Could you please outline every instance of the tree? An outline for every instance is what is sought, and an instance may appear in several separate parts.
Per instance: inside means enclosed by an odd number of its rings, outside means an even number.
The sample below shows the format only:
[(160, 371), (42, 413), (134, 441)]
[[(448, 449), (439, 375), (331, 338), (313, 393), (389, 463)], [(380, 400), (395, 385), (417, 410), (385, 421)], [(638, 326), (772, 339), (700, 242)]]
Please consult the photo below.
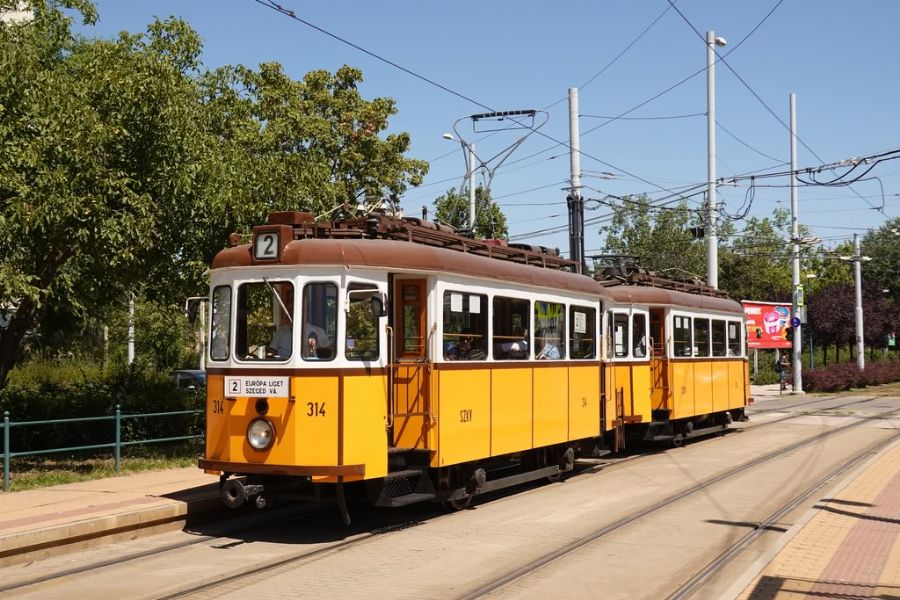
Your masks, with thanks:
[(706, 273), (706, 256), (705, 245), (693, 232), (699, 225), (698, 215), (683, 202), (676, 207), (653, 207), (646, 196), (624, 198), (620, 205), (613, 206), (610, 224), (601, 228), (600, 232), (605, 235), (604, 253), (633, 256), (641, 267), (665, 275), (680, 277), (691, 276), (702, 278)]
[(24, 336), (40, 323), (40, 313), (54, 305), (82, 313), (119, 297), (158, 263), (171, 257), (174, 250), (169, 241), (183, 236), (182, 224), (199, 204), (194, 171), (208, 153), (203, 132), (198, 130), (200, 105), (195, 87), (186, 74), (196, 67), (200, 39), (180, 21), (156, 22), (145, 35), (122, 35), (115, 41), (88, 41), (73, 36), (62, 8), (77, 9), (90, 24), (96, 13), (88, 2), (50, 0), (38, 3), (33, 23), (0, 26), (0, 138), (5, 149), (0, 158), (0, 304), (17, 307), (8, 328), (0, 332), (0, 387), (5, 383), (9, 370), (22, 356)]
[[(792, 301), (792, 269), (790, 244), (784, 240), (790, 240), (790, 215), (786, 209), (776, 209), (771, 217), (761, 219), (754, 217), (748, 219), (742, 232), (734, 234), (730, 248), (720, 254), (720, 287), (728, 291), (734, 298), (767, 301)], [(805, 258), (809, 251), (804, 250), (801, 256)]]
[[(396, 107), (391, 99), (362, 100), (357, 89), (361, 72), (346, 66), (333, 75), (315, 70), (298, 83), (285, 76), (277, 64), (265, 64), (258, 71), (230, 66), (211, 73), (200, 73), (201, 39), (182, 20), (155, 21), (144, 34), (122, 34), (116, 40), (95, 40), (73, 35), (65, 10), (74, 10), (88, 24), (96, 19), (95, 7), (86, 0), (29, 0), (36, 9), (34, 22), (14, 25), (0, 24), (0, 201), (0, 312), (15, 312), (6, 329), (0, 329), (0, 387), (4, 386), (10, 369), (22, 358), (25, 337), (52, 326), (48, 314), (98, 315), (133, 291), (165, 307), (205, 289), (203, 271), (231, 231), (247, 231), (273, 209), (308, 209), (319, 215), (369, 194), (399, 195), (407, 185), (419, 184), (427, 163), (404, 158), (410, 139), (404, 132), (380, 137)], [(12, 0), (0, 0), (0, 6), (12, 6)]]
[(864, 276), (867, 281), (875, 283), (888, 290), (888, 295), (896, 301), (900, 302), (900, 217), (889, 220), (878, 229), (868, 232), (864, 237), (861, 243), (861, 248), (864, 255), (871, 257), (871, 261), (864, 263)]
[[(506, 218), (499, 206), (491, 200), (490, 192), (481, 186), (477, 186), (475, 191), (476, 203), (475, 237), (483, 239), (504, 239), (508, 236)], [(467, 190), (462, 190), (466, 193), (458, 192), (452, 187), (449, 191), (434, 201), (436, 219), (441, 223), (449, 225), (459, 230), (467, 230), (469, 226), (469, 215), (470, 203)]]

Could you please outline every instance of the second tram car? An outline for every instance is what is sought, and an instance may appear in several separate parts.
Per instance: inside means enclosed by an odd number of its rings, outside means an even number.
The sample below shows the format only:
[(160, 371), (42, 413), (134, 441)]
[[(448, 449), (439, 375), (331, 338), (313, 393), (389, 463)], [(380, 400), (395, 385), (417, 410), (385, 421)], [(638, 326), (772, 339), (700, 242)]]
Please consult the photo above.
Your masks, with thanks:
[(234, 508), (250, 501), (261, 507), (274, 497), (318, 498), (333, 491), (346, 521), (350, 522), (343, 493), (347, 483), (364, 490), (378, 506), (398, 506), (431, 499), (461, 509), (478, 493), (539, 478), (556, 478), (573, 467), (576, 456), (597, 456), (622, 447), (631, 435), (677, 443), (688, 437), (727, 426), (749, 401), (741, 305), (726, 299), (678, 289), (653, 278), (610, 285), (573, 272), (574, 264), (544, 249), (464, 238), (434, 223), (380, 216), (318, 223), (307, 213), (272, 213), (267, 224), (255, 227), (249, 245), (234, 237), (211, 265), (206, 449), (199, 466), (221, 477), (223, 501)]

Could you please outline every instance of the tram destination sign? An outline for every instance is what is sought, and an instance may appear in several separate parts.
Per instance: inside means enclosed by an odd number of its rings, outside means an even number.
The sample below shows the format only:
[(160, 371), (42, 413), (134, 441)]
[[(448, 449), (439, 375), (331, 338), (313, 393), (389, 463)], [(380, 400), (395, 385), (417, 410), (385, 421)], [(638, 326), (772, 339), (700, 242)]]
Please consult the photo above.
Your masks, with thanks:
[(780, 349), (791, 348), (792, 342), (787, 339), (786, 329), (791, 327), (791, 304), (748, 301), (741, 301), (744, 309), (748, 349)]
[(289, 377), (283, 376), (271, 376), (260, 375), (254, 376), (225, 377), (225, 395), (229, 397), (280, 397), (285, 398), (289, 396)]

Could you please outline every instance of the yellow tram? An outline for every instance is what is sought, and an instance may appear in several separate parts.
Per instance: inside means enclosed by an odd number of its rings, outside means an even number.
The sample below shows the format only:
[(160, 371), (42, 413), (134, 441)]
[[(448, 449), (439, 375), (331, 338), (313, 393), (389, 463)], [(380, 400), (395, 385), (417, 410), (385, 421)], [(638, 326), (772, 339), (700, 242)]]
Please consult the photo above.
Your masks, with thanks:
[(287, 212), (271, 214), (268, 224), (255, 227), (250, 244), (240, 244), (237, 235), (213, 260), (211, 272), (206, 450), (199, 466), (221, 476), (224, 503), (235, 508), (250, 500), (260, 507), (275, 497), (318, 498), (333, 491), (348, 522), (344, 486), (352, 483), (380, 506), (398, 506), (432, 499), (460, 509), (479, 493), (543, 477), (555, 478), (572, 468), (576, 456), (597, 456), (622, 447), (629, 434), (673, 442), (729, 424), (749, 402), (741, 307), (734, 301), (661, 287), (659, 279), (612, 286), (573, 272), (574, 264), (545, 249), (464, 238), (437, 224), (380, 215), (318, 223), (307, 213)]

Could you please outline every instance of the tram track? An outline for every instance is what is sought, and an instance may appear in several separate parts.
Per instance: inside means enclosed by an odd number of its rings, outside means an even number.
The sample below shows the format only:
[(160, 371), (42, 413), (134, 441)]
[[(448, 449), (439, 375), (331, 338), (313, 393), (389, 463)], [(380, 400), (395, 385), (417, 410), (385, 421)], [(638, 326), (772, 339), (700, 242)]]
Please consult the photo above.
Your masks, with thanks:
[(288, 514), (279, 514), (261, 521), (256, 514), (245, 521), (251, 521), (230, 528), (226, 527), (220, 533), (195, 536), (187, 540), (166, 544), (151, 549), (124, 554), (117, 554), (114, 558), (91, 562), (71, 568), (53, 571), (37, 577), (0, 584), (0, 594), (20, 590), (42, 584), (99, 571), (111, 567), (118, 566), (124, 563), (147, 559), (206, 543), (212, 545), (219, 541), (225, 542), (233, 540), (236, 535), (274, 524), (287, 524), (295, 521), (333, 512), (335, 508), (329, 504), (319, 506), (288, 509), (283, 512)]
[[(148, 559), (202, 544), (211, 545), (233, 543), (240, 533), (257, 530), (261, 525), (256, 521), (212, 535), (201, 535), (188, 540), (116, 557), (50, 573), (38, 577), (0, 585), (0, 593), (15, 591), (72, 577), (83, 576), (125, 563)], [(210, 581), (206, 581), (182, 590), (174, 591), (158, 598), (182, 598), (232, 583), (292, 564), (299, 564), (319, 558), (331, 552), (343, 551), (380, 535), (411, 526), (413, 521), (399, 519), (394, 523), (367, 531), (361, 531), (352, 538), (312, 550), (306, 550), (285, 555), (276, 560), (249, 565), (239, 573), (223, 574)], [(641, 511), (625, 517), (590, 535), (579, 546), (564, 548), (542, 559), (546, 564), (585, 545), (658, 510), (661, 506), (686, 497), (695, 492), (715, 484), (739, 472), (734, 471), (706, 481), (686, 493), (677, 494)], [(886, 417), (896, 411), (863, 418), (862, 420), (790, 445), (739, 467), (743, 471), (796, 449), (869, 421)], [(884, 396), (875, 396), (827, 406), (820, 411), (806, 411), (756, 425), (741, 428), (748, 430), (797, 418), (840, 409), (877, 400)], [(282, 526), (298, 520), (312, 518), (335, 510), (329, 505), (313, 507), (267, 521), (264, 526)], [(841, 396), (819, 399), (805, 404), (840, 400)], [(613, 467), (631, 464), (633, 459), (608, 466)], [(654, 454), (645, 454), (634, 458), (649, 458)]]
[[(694, 496), (707, 489), (790, 453), (874, 421), (883, 420), (900, 414), (900, 408), (865, 417), (837, 428), (808, 437), (753, 459), (693, 485), (591, 532), (579, 537), (576, 541), (562, 546), (461, 596), (465, 600), (478, 598), (507, 587), (564, 557), (572, 554), (609, 535), (620, 531), (644, 518), (671, 507), (675, 503)], [(900, 436), (900, 432), (896, 432), (886, 440), (868, 447), (810, 486), (791, 501), (781, 507), (766, 519), (767, 523), (773, 522), (799, 504), (817, 489), (854, 466)], [(696, 591), (696, 587), (722, 568), (765, 529), (763, 523), (756, 530), (756, 536), (745, 536), (747, 541), (734, 543), (734, 550), (727, 549), (694, 576), (699, 580), (693, 585), (693, 578), (684, 586), (692, 585), (690, 590), (685, 589), (685, 593)]]

